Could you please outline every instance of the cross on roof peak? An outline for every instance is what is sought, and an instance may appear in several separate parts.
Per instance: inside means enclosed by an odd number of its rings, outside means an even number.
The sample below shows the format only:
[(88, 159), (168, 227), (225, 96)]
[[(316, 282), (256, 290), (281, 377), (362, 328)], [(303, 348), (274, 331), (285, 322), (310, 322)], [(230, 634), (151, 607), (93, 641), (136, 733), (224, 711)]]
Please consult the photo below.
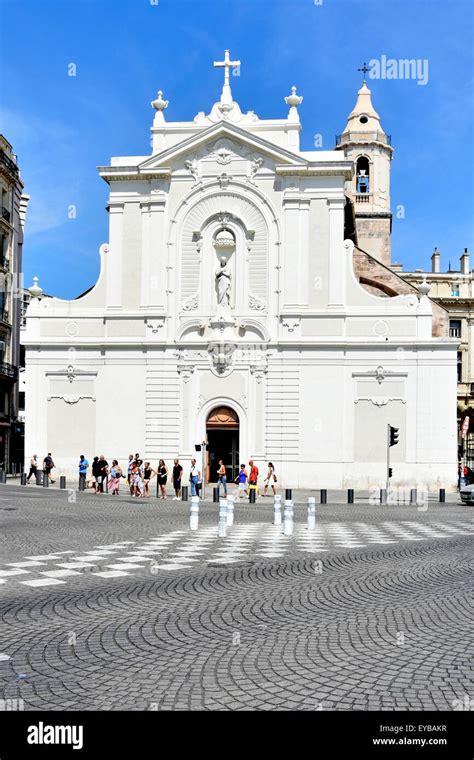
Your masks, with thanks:
[(240, 67), (241, 63), (240, 60), (234, 61), (230, 60), (230, 51), (227, 49), (224, 54), (224, 61), (214, 61), (214, 67), (219, 68), (224, 68), (224, 83), (221, 98), (221, 103), (229, 105), (232, 103), (232, 96), (230, 86), (230, 69)]

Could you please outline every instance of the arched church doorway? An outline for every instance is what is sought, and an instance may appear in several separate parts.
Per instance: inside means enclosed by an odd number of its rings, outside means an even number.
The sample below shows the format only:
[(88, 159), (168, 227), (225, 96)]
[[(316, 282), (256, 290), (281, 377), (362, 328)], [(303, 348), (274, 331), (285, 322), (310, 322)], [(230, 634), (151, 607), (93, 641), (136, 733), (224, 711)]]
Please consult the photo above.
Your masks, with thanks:
[(210, 412), (206, 422), (207, 448), (207, 466), (206, 481), (212, 483), (217, 482), (217, 470), (219, 466), (219, 460), (222, 459), (226, 468), (228, 482), (233, 481), (237, 475), (239, 468), (239, 417), (233, 409), (225, 406), (218, 406)]

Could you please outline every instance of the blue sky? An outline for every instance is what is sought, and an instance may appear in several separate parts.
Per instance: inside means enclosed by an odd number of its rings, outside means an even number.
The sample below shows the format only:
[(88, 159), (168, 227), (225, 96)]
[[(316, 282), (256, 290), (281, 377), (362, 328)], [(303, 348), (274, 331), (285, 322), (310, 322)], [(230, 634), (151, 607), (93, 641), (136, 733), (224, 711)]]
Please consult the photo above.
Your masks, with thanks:
[[(471, 0), (225, 0), (0, 0), (3, 34), (1, 39), (0, 128), (15, 148), (30, 201), (24, 249), (25, 284), (37, 273), (46, 292), (65, 298), (73, 297), (96, 282), (99, 266), (99, 246), (108, 239), (107, 186), (99, 177), (95, 166), (107, 164), (113, 155), (148, 155), (149, 131), (154, 113), (149, 104), (160, 87), (170, 101), (166, 120), (192, 120), (198, 111), (208, 111), (221, 92), (222, 72), (212, 68), (213, 59), (221, 59), (225, 48), (242, 61), (240, 76), (231, 78), (233, 94), (244, 110), (253, 110), (262, 118), (282, 118), (288, 112), (283, 100), (294, 83), (305, 99), (299, 111), (303, 125), (302, 149), (314, 149), (314, 134), (323, 135), (323, 149), (330, 149), (354, 105), (361, 78), (358, 67), (374, 58), (427, 59), (429, 76), (425, 86), (414, 80), (369, 80), (375, 106), (395, 149), (392, 165), (392, 209), (403, 205), (406, 218), (393, 220), (392, 260), (404, 263), (405, 269), (429, 268), (431, 251), (436, 244), (442, 253), (442, 268), (457, 268), (463, 247), (473, 248), (474, 168), (473, 127), (474, 58), (472, 52), (473, 4)], [(77, 218), (68, 219), (68, 206), (77, 208)], [(76, 64), (76, 77), (68, 76), (68, 64)]]

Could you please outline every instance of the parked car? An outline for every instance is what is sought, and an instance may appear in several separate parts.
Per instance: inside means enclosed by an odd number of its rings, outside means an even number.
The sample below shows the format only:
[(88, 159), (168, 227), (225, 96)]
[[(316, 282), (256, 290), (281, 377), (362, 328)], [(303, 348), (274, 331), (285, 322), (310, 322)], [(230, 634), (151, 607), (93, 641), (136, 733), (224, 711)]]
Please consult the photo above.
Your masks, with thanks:
[(467, 504), (474, 505), (474, 484), (467, 485), (461, 486), (460, 491), (460, 496), (463, 503)]

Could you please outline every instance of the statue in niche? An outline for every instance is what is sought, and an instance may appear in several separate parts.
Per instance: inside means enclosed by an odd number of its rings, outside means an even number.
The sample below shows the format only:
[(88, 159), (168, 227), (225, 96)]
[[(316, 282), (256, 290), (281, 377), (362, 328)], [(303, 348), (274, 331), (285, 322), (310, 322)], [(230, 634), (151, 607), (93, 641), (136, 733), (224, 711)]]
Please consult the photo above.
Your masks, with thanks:
[(225, 307), (230, 307), (231, 289), (232, 273), (225, 257), (220, 257), (220, 265), (215, 274), (217, 293), (217, 297), (218, 305)]

